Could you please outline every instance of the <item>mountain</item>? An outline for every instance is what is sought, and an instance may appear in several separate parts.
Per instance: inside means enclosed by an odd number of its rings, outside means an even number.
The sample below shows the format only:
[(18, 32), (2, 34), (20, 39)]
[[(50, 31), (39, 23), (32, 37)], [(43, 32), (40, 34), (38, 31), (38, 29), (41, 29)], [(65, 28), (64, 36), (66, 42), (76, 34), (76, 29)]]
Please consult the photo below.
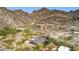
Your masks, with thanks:
[[(67, 12), (59, 10), (49, 10), (45, 8), (43, 8), (37, 11), (32, 13), (31, 16), (33, 20), (35, 20), (34, 24), (35, 28), (39, 31), (43, 31), (43, 32), (51, 34), (49, 33), (54, 32), (67, 32), (73, 30), (71, 29), (75, 30), (79, 30), (79, 29), (75, 29), (79, 27), (78, 23), (79, 23), (78, 17), (79, 17), (77, 13), (73, 12), (74, 13), (68, 12)], [(77, 15), (76, 16), (76, 14), (77, 14)]]
[[(79, 48), (79, 9), (74, 11), (67, 12), (62, 10), (50, 10), (44, 7), (38, 10), (35, 10), (30, 14), (20, 9), (21, 10), (10, 10), (4, 7), (0, 7), (0, 44), (1, 42), (0, 47), (3, 47), (1, 48), (0, 48), (1, 50), (5, 49), (4, 50), (8, 49), (15, 50), (32, 50), (32, 48), (35, 49), (41, 50), (37, 48), (40, 47), (41, 47), (46, 49), (51, 46), (52, 49), (52, 44), (57, 43), (54, 45), (58, 45), (56, 46), (57, 48), (61, 45), (64, 45), (72, 48), (76, 48), (73, 50), (78, 50)], [(38, 44), (34, 45), (33, 44), (27, 45), (29, 44), (28, 41), (32, 41), (29, 39), (33, 38), (34, 40), (33, 36), (39, 36), (40, 39), (40, 36), (45, 37), (48, 39), (48, 40), (43, 43), (45, 44), (44, 47), (42, 47), (42, 46)], [(55, 38), (55, 40), (51, 39), (52, 38)], [(37, 39), (37, 41), (41, 41), (39, 40)], [(50, 48), (48, 49), (49, 51), (50, 49)], [(53, 41), (54, 43), (51, 42)], [(48, 37), (52, 37), (50, 38)]]
[(11, 11), (13, 10), (8, 10), (8, 9), (4, 7), (0, 7), (0, 27), (5, 27), (6, 25), (9, 26), (16, 28), (17, 27), (23, 27), (28, 24), (35, 23), (33, 25), (37, 30), (38, 28), (39, 27), (41, 27), (42, 29), (39, 28), (41, 32), (41, 30), (48, 30), (50, 31), (51, 30), (52, 31), (56, 30), (57, 31), (61, 31), (59, 30), (64, 31), (69, 31), (73, 29), (75, 30), (77, 29), (71, 28), (72, 26), (77, 27), (79, 26), (78, 23), (79, 23), (78, 20), (78, 16), (79, 18), (78, 14), (78, 10), (71, 12), (67, 12), (59, 10), (50, 10), (44, 7), (39, 10), (35, 11), (34, 11), (30, 14), (21, 10), (17, 10)]
[(0, 7), (0, 27), (5, 27), (6, 25), (9, 26), (16, 27), (21, 26), (21, 27), (25, 25), (23, 24), (26, 24), (30, 19), (31, 21), (31, 18), (28, 13), (21, 10), (16, 10), (12, 11), (7, 9), (8, 8), (2, 7)]

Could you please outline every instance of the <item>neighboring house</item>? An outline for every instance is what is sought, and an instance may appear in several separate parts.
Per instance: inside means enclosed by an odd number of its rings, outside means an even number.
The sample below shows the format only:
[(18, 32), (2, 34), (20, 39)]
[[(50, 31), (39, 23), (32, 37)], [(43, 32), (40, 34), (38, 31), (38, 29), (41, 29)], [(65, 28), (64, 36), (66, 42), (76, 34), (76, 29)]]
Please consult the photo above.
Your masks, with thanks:
[(34, 37), (30, 39), (30, 43), (33, 44), (38, 44), (42, 43), (47, 39), (45, 37), (41, 36), (34, 36)]

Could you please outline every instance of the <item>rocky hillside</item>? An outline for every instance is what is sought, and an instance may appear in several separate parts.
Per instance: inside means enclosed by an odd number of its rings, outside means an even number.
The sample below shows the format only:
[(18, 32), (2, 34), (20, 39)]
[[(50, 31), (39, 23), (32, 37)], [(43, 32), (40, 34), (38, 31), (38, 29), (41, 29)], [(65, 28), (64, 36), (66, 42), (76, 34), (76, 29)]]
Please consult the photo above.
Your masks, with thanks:
[(31, 18), (28, 13), (21, 10), (16, 10), (12, 11), (7, 9), (8, 8), (2, 7), (0, 7), (0, 27), (8, 26), (12, 26), (13, 28), (16, 27), (23, 27), (25, 23), (26, 24), (30, 19), (31, 21)]
[[(0, 48), (1, 46), (0, 50), (9, 50), (7, 49), (12, 50), (53, 50), (52, 46), (54, 45), (55, 47), (55, 50), (57, 50), (56, 48), (58, 48), (61, 44), (69, 47), (75, 49), (73, 50), (78, 50), (79, 48), (79, 39), (78, 37), (79, 35), (75, 35), (78, 34), (79, 30), (79, 9), (77, 10), (68, 12), (60, 10), (50, 10), (46, 8), (42, 8), (38, 10), (33, 11), (31, 14), (28, 13), (22, 10), (10, 10), (4, 7), (0, 7)], [(44, 41), (42, 45), (42, 43), (41, 44), (33, 43), (36, 42), (41, 42), (43, 41), (40, 41), (41, 39), (39, 41), (38, 40), (39, 39), (35, 38), (37, 40), (35, 41), (29, 43), (27, 42), (32, 40), (29, 40), (35, 36), (39, 36), (40, 37), (42, 36), (49, 40), (46, 41), (44, 40), (42, 39)], [(47, 38), (48, 36), (52, 38)], [(52, 39), (55, 38), (54, 40)]]
[(32, 28), (33, 26), (35, 30), (37, 30), (42, 31), (47, 30), (51, 32), (52, 31), (69, 31), (73, 29), (74, 30), (78, 30), (75, 28), (78, 28), (79, 24), (78, 26), (79, 21), (79, 17), (78, 13), (79, 15), (79, 10), (68, 12), (63, 11), (59, 10), (48, 10), (47, 8), (43, 8), (39, 10), (34, 11), (30, 14), (21, 10), (17, 10), (11, 11), (13, 10), (8, 10), (7, 8), (1, 7), (0, 10), (0, 27), (10, 26), (14, 28), (19, 27), (28, 27), (25, 25), (32, 25)]

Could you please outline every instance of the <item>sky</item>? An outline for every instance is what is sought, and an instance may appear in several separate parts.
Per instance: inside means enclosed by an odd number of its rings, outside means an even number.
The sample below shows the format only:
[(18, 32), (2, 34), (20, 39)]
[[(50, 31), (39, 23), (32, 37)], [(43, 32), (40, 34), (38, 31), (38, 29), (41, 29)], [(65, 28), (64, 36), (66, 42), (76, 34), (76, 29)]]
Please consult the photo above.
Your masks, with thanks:
[[(19, 10), (20, 9), (29, 13), (31, 13), (35, 10), (38, 10), (42, 8), (43, 7), (7, 7), (7, 9), (14, 10)], [(48, 8), (50, 10), (56, 9), (59, 10), (69, 11), (79, 9), (79, 7), (45, 7)]]

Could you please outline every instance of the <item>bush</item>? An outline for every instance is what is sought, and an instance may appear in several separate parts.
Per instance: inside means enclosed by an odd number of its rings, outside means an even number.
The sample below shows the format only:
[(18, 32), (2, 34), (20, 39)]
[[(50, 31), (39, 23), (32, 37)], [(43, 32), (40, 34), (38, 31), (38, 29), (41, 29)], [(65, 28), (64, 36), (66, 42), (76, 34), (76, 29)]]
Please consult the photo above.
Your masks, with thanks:
[(48, 35), (46, 38), (46, 42), (45, 40), (44, 45), (45, 47), (51, 43), (53, 43), (57, 45), (61, 45), (69, 47), (72, 47), (72, 45), (70, 45), (70, 42), (73, 37), (72, 36), (64, 37), (59, 37), (58, 39), (52, 38), (51, 39)]
[(54, 44), (58, 44), (57, 40), (55, 38), (51, 38), (48, 36), (46, 36), (46, 41), (44, 42), (44, 46), (46, 46), (53, 42)]
[(44, 45), (46, 45), (46, 46), (53, 41), (51, 39), (49, 36), (46, 36), (46, 42), (45, 40)]
[(44, 47), (43, 44), (37, 44), (33, 47), (32, 48), (33, 51), (37, 51), (43, 48)]
[(0, 35), (7, 36), (5, 35), (11, 34), (15, 34), (17, 32), (16, 29), (14, 29), (8, 26), (4, 27), (1, 31), (0, 29)]

